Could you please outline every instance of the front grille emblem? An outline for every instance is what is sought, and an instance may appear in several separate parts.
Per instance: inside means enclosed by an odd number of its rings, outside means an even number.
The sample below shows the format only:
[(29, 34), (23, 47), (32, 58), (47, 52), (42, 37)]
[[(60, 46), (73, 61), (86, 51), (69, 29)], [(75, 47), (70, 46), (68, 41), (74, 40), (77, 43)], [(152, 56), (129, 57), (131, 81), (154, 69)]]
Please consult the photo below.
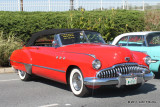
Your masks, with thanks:
[(125, 57), (125, 61), (129, 62), (130, 61), (130, 57)]

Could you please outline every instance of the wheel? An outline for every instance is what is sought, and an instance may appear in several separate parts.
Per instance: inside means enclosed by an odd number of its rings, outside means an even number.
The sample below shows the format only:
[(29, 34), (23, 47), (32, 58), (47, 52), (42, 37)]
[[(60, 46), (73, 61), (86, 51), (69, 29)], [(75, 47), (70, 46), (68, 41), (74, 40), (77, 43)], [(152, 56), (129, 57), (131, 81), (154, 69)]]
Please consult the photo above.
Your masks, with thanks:
[(84, 82), (83, 79), (83, 78), (82, 74), (80, 70), (76, 68), (72, 69), (69, 79), (69, 81), (70, 87), (74, 95), (80, 97), (87, 96), (89, 92), (88, 88), (85, 86), (83, 82)]
[(125, 90), (129, 90), (130, 91), (135, 90), (141, 87), (142, 85), (140, 82), (139, 84), (131, 85), (126, 85), (124, 86)]
[(31, 76), (27, 73), (25, 71), (19, 70), (18, 69), (18, 74), (20, 78), (22, 81), (26, 81), (30, 80)]

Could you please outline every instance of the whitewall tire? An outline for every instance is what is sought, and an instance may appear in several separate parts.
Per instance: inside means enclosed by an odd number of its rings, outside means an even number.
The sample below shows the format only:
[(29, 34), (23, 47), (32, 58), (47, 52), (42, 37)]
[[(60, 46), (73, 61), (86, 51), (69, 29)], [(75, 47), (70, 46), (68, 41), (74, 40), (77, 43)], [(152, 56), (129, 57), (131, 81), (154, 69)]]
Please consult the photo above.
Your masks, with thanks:
[(81, 97), (88, 95), (89, 92), (87, 88), (84, 84), (83, 77), (81, 71), (77, 68), (73, 68), (75, 69), (72, 69), (69, 79), (70, 87), (74, 95)]
[(31, 79), (29, 78), (31, 78), (29, 74), (24, 71), (20, 70), (18, 70), (18, 72), (19, 78), (23, 81), (27, 81)]

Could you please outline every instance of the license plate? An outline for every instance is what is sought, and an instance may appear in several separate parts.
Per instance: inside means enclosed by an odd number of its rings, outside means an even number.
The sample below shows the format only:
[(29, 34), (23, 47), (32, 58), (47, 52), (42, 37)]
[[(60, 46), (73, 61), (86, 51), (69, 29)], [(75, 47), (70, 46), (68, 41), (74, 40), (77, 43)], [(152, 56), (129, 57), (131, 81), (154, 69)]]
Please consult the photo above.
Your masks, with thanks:
[(133, 77), (135, 78), (126, 78), (126, 85), (130, 85), (137, 84), (137, 77)]

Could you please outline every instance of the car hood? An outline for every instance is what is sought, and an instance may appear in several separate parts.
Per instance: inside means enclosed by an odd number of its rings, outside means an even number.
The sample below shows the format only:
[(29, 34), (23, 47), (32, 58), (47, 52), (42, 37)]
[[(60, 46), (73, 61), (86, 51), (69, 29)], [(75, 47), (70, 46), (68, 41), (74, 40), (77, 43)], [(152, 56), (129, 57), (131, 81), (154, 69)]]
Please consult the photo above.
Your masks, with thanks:
[(109, 45), (95, 44), (73, 44), (75, 45), (70, 45), (64, 46), (60, 48), (59, 47), (60, 51), (67, 52), (77, 53), (86, 54), (90, 54), (95, 55), (96, 59), (99, 59), (104, 67), (113, 66), (115, 64), (124, 63), (129, 62), (124, 59), (127, 57), (131, 58), (130, 59), (130, 62), (134, 62), (133, 60), (133, 56), (131, 51), (129, 49), (122, 47)]

